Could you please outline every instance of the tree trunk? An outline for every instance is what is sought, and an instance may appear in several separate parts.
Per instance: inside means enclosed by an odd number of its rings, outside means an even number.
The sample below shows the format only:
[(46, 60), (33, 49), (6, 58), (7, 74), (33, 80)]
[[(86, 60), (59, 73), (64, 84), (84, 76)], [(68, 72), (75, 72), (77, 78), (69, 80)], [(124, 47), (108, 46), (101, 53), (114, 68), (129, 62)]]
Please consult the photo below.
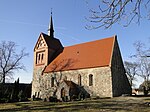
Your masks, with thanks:
[(5, 74), (3, 74), (2, 79), (2, 83), (5, 84)]

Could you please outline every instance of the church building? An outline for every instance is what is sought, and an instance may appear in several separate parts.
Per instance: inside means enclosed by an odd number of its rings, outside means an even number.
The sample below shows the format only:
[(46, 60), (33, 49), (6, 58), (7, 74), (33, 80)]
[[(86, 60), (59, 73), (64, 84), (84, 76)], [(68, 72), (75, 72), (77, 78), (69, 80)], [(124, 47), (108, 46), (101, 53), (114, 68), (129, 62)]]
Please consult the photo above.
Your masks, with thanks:
[(131, 94), (131, 87), (129, 83), (123, 63), (117, 39), (117, 36), (114, 36), (102, 39), (84, 43), (79, 44), (66, 47), (63, 47), (61, 43), (58, 39), (54, 37), (54, 30), (53, 26), (52, 15), (51, 16), (51, 20), (50, 22), (48, 34), (41, 33), (38, 39), (34, 48), (34, 66), (33, 70), (32, 93), (32, 97), (33, 95), (37, 98), (48, 99), (51, 97), (55, 97), (60, 100), (66, 99), (70, 100), (74, 98), (85, 97), (83, 98), (90, 97), (112, 97), (119, 96), (123, 94)]

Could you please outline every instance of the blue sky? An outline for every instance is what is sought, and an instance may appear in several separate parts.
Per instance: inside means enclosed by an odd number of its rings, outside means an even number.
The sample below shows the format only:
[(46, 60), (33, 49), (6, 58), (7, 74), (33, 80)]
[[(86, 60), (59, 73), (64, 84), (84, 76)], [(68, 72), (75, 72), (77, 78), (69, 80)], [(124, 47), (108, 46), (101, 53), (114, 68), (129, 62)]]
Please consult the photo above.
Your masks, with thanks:
[[(90, 16), (89, 9), (91, 7), (97, 7), (98, 0), (93, 0), (92, 2), (89, 0), (0, 0), (0, 41), (4, 40), (8, 41), (12, 41), (16, 42), (19, 48), (20, 49), (25, 47), (27, 52), (29, 52), (30, 56), (24, 59), (23, 63), (24, 63), (28, 72), (21, 71), (16, 73), (14, 78), (20, 77), (20, 82), (26, 83), (30, 83), (32, 79), (33, 65), (33, 49), (36, 42), (41, 32), (47, 33), (48, 26), (50, 19), (51, 7), (53, 11), (53, 20), (54, 24), (55, 36), (56, 37), (61, 40), (61, 41), (64, 46), (68, 46), (80, 43), (99, 39), (112, 36), (117, 34), (122, 55), (124, 60), (127, 60), (130, 55), (134, 54), (134, 50), (133, 43), (138, 40), (140, 40), (148, 44), (149, 39), (150, 35), (149, 27), (150, 25), (150, 21), (143, 19), (140, 25), (138, 25), (133, 22), (129, 27), (125, 28), (118, 24), (115, 24), (111, 29), (105, 30), (104, 28), (93, 30), (89, 30), (85, 29), (85, 26), (90, 23), (84, 18)], [(89, 1), (88, 5), (86, 1)]]

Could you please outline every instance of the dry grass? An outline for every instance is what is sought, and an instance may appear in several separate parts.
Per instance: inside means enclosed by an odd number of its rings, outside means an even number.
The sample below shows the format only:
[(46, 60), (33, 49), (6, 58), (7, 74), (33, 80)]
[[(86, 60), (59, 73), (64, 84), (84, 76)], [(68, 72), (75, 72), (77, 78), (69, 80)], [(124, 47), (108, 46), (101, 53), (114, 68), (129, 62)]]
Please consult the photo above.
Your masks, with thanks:
[(133, 112), (150, 112), (150, 106), (147, 104), (150, 103), (150, 97), (115, 97), (117, 98), (106, 99), (88, 100), (84, 101), (66, 102), (60, 102), (56, 103), (48, 102), (36, 101), (24, 102), (12, 103), (8, 103), (0, 104), (0, 111), (5, 112), (35, 112), (33, 111), (40, 112), (78, 112), (128, 112), (126, 111)]

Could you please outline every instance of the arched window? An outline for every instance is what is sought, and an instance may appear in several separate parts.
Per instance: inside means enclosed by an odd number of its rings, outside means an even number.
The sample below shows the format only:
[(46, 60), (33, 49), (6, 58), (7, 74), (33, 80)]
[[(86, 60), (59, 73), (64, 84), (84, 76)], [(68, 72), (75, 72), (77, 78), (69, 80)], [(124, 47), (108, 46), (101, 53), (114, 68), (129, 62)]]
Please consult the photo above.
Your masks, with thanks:
[(62, 100), (65, 100), (63, 99), (66, 95), (66, 92), (64, 88), (62, 88), (61, 91), (61, 96)]
[(39, 61), (40, 61), (40, 57), (41, 55), (39, 53), (38, 60)]
[(43, 52), (41, 55), (41, 63), (43, 63), (44, 56)]
[(51, 87), (54, 87), (54, 77), (52, 77), (51, 80)]
[(81, 85), (81, 75), (79, 73), (78, 78), (78, 85), (82, 86)]
[(43, 60), (44, 56), (44, 54), (42, 52), (41, 60)]
[(89, 76), (89, 86), (92, 86), (93, 84), (93, 75), (91, 73)]

